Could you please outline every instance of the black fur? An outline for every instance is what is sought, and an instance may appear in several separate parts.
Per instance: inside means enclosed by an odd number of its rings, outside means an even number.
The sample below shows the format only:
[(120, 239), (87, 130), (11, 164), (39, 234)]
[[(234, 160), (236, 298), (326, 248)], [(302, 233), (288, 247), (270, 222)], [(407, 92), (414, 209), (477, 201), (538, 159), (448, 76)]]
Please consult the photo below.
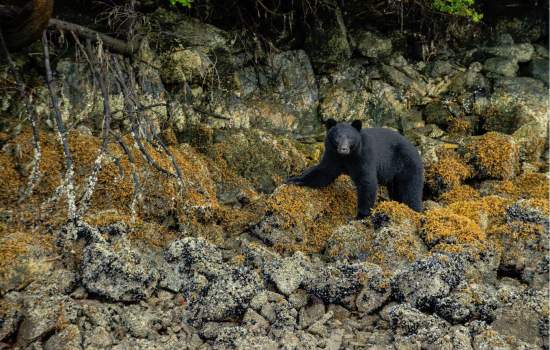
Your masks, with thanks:
[(391, 199), (403, 203), (418, 212), (422, 211), (422, 197), (424, 178), (424, 170), (422, 161), (416, 148), (404, 137), (398, 133), (384, 128), (373, 128), (361, 129), (361, 121), (355, 121), (350, 124), (346, 123), (338, 123), (330, 119), (325, 122), (328, 132), (325, 141), (325, 151), (319, 164), (307, 170), (300, 176), (288, 178), (286, 183), (317, 188), (326, 186), (333, 182), (339, 175), (346, 174), (351, 177), (357, 189), (358, 201), (358, 218), (363, 218), (369, 215), (374, 204), (379, 184), (387, 186)]

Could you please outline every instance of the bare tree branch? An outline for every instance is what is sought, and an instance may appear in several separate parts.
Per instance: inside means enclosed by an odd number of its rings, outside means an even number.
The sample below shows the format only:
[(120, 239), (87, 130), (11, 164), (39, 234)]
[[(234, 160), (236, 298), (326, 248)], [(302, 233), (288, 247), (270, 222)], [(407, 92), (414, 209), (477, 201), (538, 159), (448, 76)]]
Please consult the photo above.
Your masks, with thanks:
[(68, 142), (68, 134), (63, 122), (60, 109), (59, 104), (53, 84), (54, 84), (52, 71), (51, 69), (47, 34), (44, 30), (42, 37), (44, 56), (44, 60), (46, 72), (46, 83), (49, 90), (54, 113), (54, 116), (63, 150), (66, 166), (66, 173), (65, 177), (66, 181), (66, 189), (68, 208), (68, 212), (69, 220), (76, 222), (77, 216), (75, 198), (75, 187), (73, 161)]

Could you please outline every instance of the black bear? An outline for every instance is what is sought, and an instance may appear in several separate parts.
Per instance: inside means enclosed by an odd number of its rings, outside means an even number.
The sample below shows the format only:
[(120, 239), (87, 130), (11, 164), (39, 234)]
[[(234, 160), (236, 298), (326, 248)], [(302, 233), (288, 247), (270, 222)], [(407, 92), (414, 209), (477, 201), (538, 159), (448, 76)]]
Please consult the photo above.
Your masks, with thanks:
[(421, 158), (417, 150), (405, 137), (394, 131), (383, 128), (370, 128), (362, 129), (362, 122), (358, 120), (348, 123), (337, 123), (334, 119), (330, 119), (325, 122), (328, 131), (325, 141), (325, 151), (319, 164), (307, 170), (300, 176), (288, 178), (286, 183), (317, 188), (327, 186), (341, 174), (348, 174), (352, 179), (357, 189), (358, 201), (358, 212), (357, 217), (361, 219), (369, 215), (375, 201), (379, 184), (387, 186), (391, 199), (403, 203), (418, 212), (422, 211), (422, 198), (424, 178), (424, 170)]

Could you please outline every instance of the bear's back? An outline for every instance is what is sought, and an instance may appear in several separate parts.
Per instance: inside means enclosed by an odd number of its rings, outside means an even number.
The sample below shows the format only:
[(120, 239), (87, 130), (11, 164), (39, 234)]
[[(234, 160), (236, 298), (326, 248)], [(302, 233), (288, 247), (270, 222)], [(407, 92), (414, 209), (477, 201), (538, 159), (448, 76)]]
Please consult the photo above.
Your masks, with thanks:
[(411, 161), (414, 163), (422, 162), (420, 155), (417, 149), (409, 140), (399, 133), (393, 130), (386, 128), (366, 128), (361, 131), (362, 137), (372, 152), (376, 154), (378, 159), (388, 161), (396, 158), (396, 157), (403, 161)]

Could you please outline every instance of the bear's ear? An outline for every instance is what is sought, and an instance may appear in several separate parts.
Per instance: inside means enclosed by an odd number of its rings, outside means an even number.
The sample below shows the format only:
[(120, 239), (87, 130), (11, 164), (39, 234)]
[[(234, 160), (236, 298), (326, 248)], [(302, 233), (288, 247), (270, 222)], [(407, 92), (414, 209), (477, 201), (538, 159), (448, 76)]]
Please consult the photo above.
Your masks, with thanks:
[(351, 124), (351, 126), (355, 128), (356, 130), (360, 131), (362, 127), (362, 121), (360, 120), (354, 120)]
[(337, 124), (336, 120), (335, 120), (331, 118), (327, 120), (324, 123), (327, 130), (331, 129), (331, 128)]

